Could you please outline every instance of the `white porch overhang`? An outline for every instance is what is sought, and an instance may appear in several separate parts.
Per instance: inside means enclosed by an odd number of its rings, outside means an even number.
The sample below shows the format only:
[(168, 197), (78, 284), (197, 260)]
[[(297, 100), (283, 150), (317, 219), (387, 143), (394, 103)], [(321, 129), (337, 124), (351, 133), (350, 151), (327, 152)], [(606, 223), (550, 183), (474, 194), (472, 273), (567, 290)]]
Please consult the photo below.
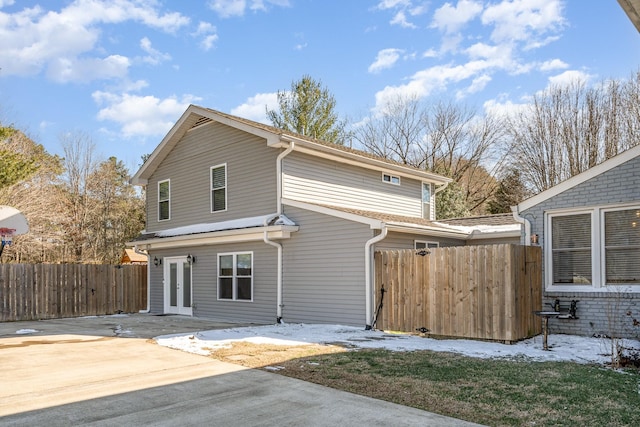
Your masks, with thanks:
[(180, 248), (207, 245), (257, 241), (264, 241), (265, 233), (269, 240), (280, 240), (290, 238), (291, 233), (298, 231), (299, 227), (292, 221), (284, 215), (275, 213), (267, 215), (210, 223), (195, 224), (163, 230), (143, 235), (135, 241), (128, 242), (126, 246), (134, 246), (138, 248), (147, 250), (171, 248)]

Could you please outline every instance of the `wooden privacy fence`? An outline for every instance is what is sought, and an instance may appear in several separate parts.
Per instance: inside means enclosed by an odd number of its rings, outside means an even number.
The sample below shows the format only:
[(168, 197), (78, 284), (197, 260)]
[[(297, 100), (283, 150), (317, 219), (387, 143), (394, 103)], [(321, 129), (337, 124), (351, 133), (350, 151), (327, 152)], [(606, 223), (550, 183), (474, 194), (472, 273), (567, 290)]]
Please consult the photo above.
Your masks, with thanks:
[(376, 304), (379, 305), (382, 286), (385, 292), (376, 324), (378, 329), (414, 332), (425, 327), (430, 335), (514, 342), (541, 333), (541, 321), (534, 314), (542, 305), (541, 251), (539, 247), (499, 244), (501, 245), (467, 246), (429, 249), (429, 253), (422, 256), (415, 250), (388, 250), (375, 252)]
[(0, 264), (0, 321), (34, 320), (95, 315), (115, 314), (120, 312), (129, 313), (145, 309), (147, 304), (147, 265), (86, 265), (64, 264)]

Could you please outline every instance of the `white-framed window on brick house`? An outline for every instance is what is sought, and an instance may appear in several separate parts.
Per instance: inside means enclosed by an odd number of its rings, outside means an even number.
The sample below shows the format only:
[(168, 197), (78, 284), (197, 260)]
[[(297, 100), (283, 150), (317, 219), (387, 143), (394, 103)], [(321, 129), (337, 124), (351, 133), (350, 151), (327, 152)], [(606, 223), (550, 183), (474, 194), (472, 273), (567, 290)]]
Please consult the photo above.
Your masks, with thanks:
[(246, 301), (253, 301), (253, 252), (236, 252), (234, 253), (222, 253), (218, 254), (218, 287), (217, 294), (219, 300)]
[(431, 183), (427, 183), (423, 182), (422, 185), (422, 215), (424, 219), (431, 220), (431, 203), (432, 187)]
[(603, 225), (604, 264), (603, 268), (605, 283), (610, 286), (640, 285), (640, 207), (616, 210), (604, 210), (602, 219)]
[(553, 285), (591, 285), (592, 281), (592, 212), (582, 212), (563, 215), (551, 216), (550, 220), (551, 240), (551, 258)]
[(227, 164), (220, 164), (222, 165), (217, 165), (210, 168), (211, 196), (211, 213), (215, 212), (226, 211), (227, 207)]
[(397, 185), (401, 184), (400, 178), (401, 177), (382, 172), (382, 181), (386, 183)]
[(158, 221), (170, 220), (170, 179), (158, 181)]
[(571, 211), (546, 213), (545, 266), (547, 289), (573, 291), (614, 290), (640, 292), (640, 206), (602, 206)]

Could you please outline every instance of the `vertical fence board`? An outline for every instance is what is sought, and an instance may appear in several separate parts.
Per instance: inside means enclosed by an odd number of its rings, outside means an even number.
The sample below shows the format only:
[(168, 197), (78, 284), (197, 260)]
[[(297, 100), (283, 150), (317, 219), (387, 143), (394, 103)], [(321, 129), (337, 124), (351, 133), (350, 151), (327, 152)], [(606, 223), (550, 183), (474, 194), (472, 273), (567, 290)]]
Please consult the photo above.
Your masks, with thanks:
[(147, 292), (147, 267), (143, 265), (131, 265), (119, 266), (103, 265), (45, 264), (0, 264), (0, 321), (36, 320), (102, 314), (113, 314), (119, 312), (136, 312), (146, 308)]
[(383, 285), (386, 291), (380, 316), (377, 321), (377, 328), (410, 332), (426, 327), (431, 335), (486, 339), (502, 341), (515, 341), (540, 333), (540, 322), (536, 322), (533, 312), (540, 309), (542, 293), (541, 268), (541, 248), (502, 244), (495, 245), (439, 248), (431, 249), (428, 255), (419, 257), (414, 250), (377, 251), (375, 257), (376, 296)]

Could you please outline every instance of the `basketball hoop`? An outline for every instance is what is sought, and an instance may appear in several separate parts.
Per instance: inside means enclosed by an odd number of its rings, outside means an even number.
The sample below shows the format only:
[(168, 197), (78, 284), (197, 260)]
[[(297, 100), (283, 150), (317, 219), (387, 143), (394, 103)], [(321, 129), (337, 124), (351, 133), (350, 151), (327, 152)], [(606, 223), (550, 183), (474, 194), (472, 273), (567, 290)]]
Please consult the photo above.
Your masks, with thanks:
[(0, 239), (1, 245), (0, 254), (2, 253), (2, 249), (6, 246), (11, 244), (13, 239), (13, 236), (16, 230), (11, 228), (1, 227), (0, 230)]

